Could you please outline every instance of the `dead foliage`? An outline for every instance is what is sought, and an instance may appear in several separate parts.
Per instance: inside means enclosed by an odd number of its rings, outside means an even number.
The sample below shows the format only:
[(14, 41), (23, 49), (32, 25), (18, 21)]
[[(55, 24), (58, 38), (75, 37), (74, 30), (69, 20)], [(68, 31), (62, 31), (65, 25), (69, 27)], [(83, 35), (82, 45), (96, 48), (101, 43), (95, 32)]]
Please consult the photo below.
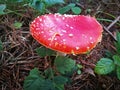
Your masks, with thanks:
[[(45, 70), (48, 65), (48, 63), (46, 59), (45, 58), (41, 58), (36, 54), (35, 49), (36, 48), (40, 46), (31, 36), (29, 32), (29, 23), (35, 18), (33, 10), (27, 8), (26, 12), (24, 12), (22, 16), (18, 16), (14, 14), (9, 14), (1, 16), (0, 17), (1, 18), (0, 23), (0, 38), (3, 43), (4, 51), (0, 52), (0, 89), (3, 90), (22, 90), (23, 88), (23, 83), (26, 76), (28, 75), (29, 71), (35, 67), (38, 67), (41, 71)], [(76, 55), (78, 56), (68, 55), (72, 58), (75, 59), (77, 63), (79, 63), (83, 65), (82, 73), (81, 75), (77, 75), (76, 73), (71, 77), (73, 81), (70, 85), (66, 85), (66, 90), (119, 90), (120, 86), (120, 82), (113, 73), (112, 75), (101, 76), (94, 74), (93, 70), (96, 62), (101, 58), (105, 56), (105, 50), (108, 50), (114, 53), (115, 49), (114, 45), (113, 44), (115, 37), (116, 30), (120, 31), (120, 27), (116, 24), (119, 20), (120, 23), (120, 19), (118, 19), (120, 14), (120, 1), (118, 0), (91, 0), (91, 3), (86, 0), (80, 0), (81, 2), (76, 4), (82, 8), (82, 14), (87, 14), (94, 15), (98, 18), (106, 18), (114, 20), (111, 22), (100, 21), (104, 28), (103, 37), (102, 41), (98, 44), (96, 48), (95, 48), (87, 55)], [(16, 20), (22, 22), (23, 22), (23, 26), (19, 29), (14, 29), (16, 28), (12, 25)], [(115, 18), (110, 17), (108, 14), (112, 14)], [(91, 12), (87, 12), (87, 9), (91, 8)], [(51, 10), (55, 10), (53, 7)], [(106, 13), (101, 13), (100, 11), (104, 12)], [(55, 12), (57, 11), (53, 11), (51, 12)]]

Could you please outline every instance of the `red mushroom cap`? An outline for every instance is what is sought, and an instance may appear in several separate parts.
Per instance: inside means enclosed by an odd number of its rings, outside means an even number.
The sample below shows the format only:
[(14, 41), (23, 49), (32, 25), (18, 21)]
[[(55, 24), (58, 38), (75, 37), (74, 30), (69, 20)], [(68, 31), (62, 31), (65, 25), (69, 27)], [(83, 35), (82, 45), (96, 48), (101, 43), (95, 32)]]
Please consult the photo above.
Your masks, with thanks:
[(102, 36), (102, 31), (103, 31), (102, 27), (97, 21), (94, 17), (79, 15), (70, 15), (52, 14), (45, 14), (47, 15), (38, 16), (30, 25), (30, 29), (31, 33), (34, 38), (35, 39), (41, 44), (47, 47), (48, 48), (61, 52), (68, 54), (82, 54), (87, 52), (94, 48), (99, 41), (100, 43)]

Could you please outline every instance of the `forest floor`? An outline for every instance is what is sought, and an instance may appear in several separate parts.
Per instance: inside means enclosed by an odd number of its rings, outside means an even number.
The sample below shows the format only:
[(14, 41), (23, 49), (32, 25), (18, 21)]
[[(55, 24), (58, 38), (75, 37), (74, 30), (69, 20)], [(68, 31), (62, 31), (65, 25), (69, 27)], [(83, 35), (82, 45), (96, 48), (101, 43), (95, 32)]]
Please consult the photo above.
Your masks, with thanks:
[[(39, 68), (39, 70), (45, 70), (47, 67), (48, 62), (44, 58), (40, 58), (35, 51), (36, 48), (41, 46), (40, 45), (37, 41), (33, 39), (29, 32), (29, 26), (30, 22), (34, 20), (35, 16), (35, 14), (31, 8), (26, 8), (25, 6), (25, 11), (18, 11), (22, 13), (20, 14), (22, 15), (18, 16), (15, 14), (9, 14), (1, 15), (0, 18), (0, 38), (3, 43), (3, 45), (4, 51), (0, 51), (0, 90), (23, 90), (23, 84), (25, 77), (29, 75), (30, 70), (34, 68), (35, 67)], [(118, 0), (91, 0), (91, 3), (86, 0), (80, 0), (79, 7), (83, 8), (82, 9), (82, 13), (81, 14), (94, 16), (100, 20), (98, 20), (103, 26), (103, 37), (101, 42), (88, 54), (83, 55), (79, 55), (73, 56), (75, 55), (70, 55), (68, 56), (75, 60), (83, 66), (82, 71), (83, 72), (79, 75), (75, 73), (71, 76), (72, 82), (70, 85), (65, 85), (66, 90), (119, 90), (120, 88), (120, 80), (117, 79), (116, 75), (112, 74), (106, 75), (98, 75), (93, 72), (95, 66), (97, 62), (101, 58), (105, 57), (105, 52), (108, 50), (114, 53), (115, 51), (114, 41), (115, 41), (114, 37), (115, 37), (117, 31), (120, 31), (120, 25), (117, 24), (118, 21), (120, 24), (120, 1)], [(17, 29), (12, 24), (16, 21), (23, 22), (23, 24), (21, 28)], [(56, 13), (56, 8), (52, 7), (51, 9), (53, 13)], [(103, 19), (113, 20), (110, 22)], [(90, 9), (90, 12), (87, 12), (88, 9)], [(110, 33), (107, 32), (109, 31)]]

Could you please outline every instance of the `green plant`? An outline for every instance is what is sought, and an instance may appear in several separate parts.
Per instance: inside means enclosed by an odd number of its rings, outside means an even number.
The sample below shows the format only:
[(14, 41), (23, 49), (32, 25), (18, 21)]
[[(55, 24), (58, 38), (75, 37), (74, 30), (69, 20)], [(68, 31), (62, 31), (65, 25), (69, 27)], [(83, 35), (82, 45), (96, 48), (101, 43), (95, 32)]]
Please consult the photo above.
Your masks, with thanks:
[(1, 40), (0, 41), (0, 51), (4, 50), (3, 49), (3, 44)]
[[(76, 64), (75, 61), (70, 58), (62, 56), (58, 56), (53, 60), (50, 59), (49, 68), (47, 68), (47, 69), (43, 71), (40, 71), (36, 68), (32, 69), (30, 72), (29, 76), (27, 76), (24, 82), (24, 90), (64, 90), (64, 85), (71, 81), (70, 76), (76, 71), (78, 71), (78, 74), (80, 74), (80, 69), (83, 67), (79, 64)], [(40, 57), (43, 58), (47, 56), (55, 56), (56, 53), (53, 51), (49, 49), (44, 47), (42, 47), (35, 49), (35, 50)]]
[(37, 10), (41, 13), (45, 13), (47, 10), (47, 8), (51, 6), (56, 4), (60, 4), (64, 3), (64, 0), (30, 0), (29, 6)]
[[(98, 13), (101, 13), (108, 16), (109, 17), (113, 19), (103, 18), (97, 18), (98, 21), (108, 22), (112, 22), (114, 21), (112, 20), (117, 18), (113, 15), (112, 14), (101, 11)], [(117, 24), (116, 25), (120, 26), (120, 21), (119, 21), (115, 23)]]
[(43, 47), (36, 48), (35, 50), (37, 53), (41, 58), (47, 56), (55, 56), (56, 52), (50, 49), (46, 48), (42, 46)]
[(81, 8), (77, 6), (76, 5), (75, 3), (71, 3), (63, 7), (58, 10), (58, 13), (64, 14), (69, 11), (71, 10), (74, 14), (80, 14), (81, 12)]
[(116, 36), (117, 41), (115, 42), (116, 52), (115, 54), (110, 53), (112, 52), (107, 51), (106, 56), (107, 54), (108, 58), (101, 58), (100, 61), (98, 61), (95, 68), (95, 72), (98, 74), (100, 74), (105, 75), (110, 73), (115, 70), (116, 72), (117, 77), (120, 81), (120, 33), (118, 32), (117, 31)]
[(5, 14), (4, 9), (5, 11), (6, 5), (5, 4), (1, 4), (0, 7), (0, 15)]
[[(6, 0), (4, 1), (0, 1), (0, 15), (11, 13), (14, 13), (19, 15), (18, 11), (20, 11), (18, 10), (22, 7), (26, 7), (27, 6), (33, 8), (41, 14), (43, 14), (50, 11), (47, 10), (47, 8), (52, 6), (56, 4), (61, 4), (65, 3), (64, 0)], [(18, 4), (20, 7), (20, 8), (18, 8)]]
[(20, 29), (22, 27), (23, 23), (19, 22), (15, 22), (13, 25), (16, 29)]

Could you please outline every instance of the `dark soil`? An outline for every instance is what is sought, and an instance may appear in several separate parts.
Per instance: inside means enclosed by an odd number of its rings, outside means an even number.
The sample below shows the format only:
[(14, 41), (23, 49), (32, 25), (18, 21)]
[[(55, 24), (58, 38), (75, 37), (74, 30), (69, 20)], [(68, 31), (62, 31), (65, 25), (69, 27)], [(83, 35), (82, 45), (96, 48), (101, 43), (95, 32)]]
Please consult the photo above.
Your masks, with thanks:
[[(35, 67), (38, 67), (41, 71), (46, 69), (49, 65), (47, 64), (49, 64), (45, 58), (40, 58), (35, 51), (36, 48), (41, 46), (38, 42), (33, 39), (29, 32), (29, 25), (32, 20), (36, 17), (35, 14), (32, 9), (28, 8), (23, 8), (27, 10), (23, 12), (18, 12), (23, 14), (20, 16), (13, 13), (8, 14), (0, 16), (0, 38), (3, 43), (4, 51), (0, 52), (0, 90), (22, 90), (23, 88), (23, 83), (25, 78), (29, 73), (29, 71)], [(112, 27), (108, 29), (112, 34), (114, 36), (112, 36), (104, 29), (102, 41), (87, 55), (79, 55), (73, 56), (75, 55), (70, 55), (68, 56), (72, 58), (77, 61), (76, 62), (81, 64), (83, 65), (82, 74), (78, 75), (75, 72), (71, 78), (73, 80), (71, 84), (69, 85), (70, 84), (65, 85), (66, 90), (119, 90), (120, 88), (120, 80), (116, 79), (116, 74), (113, 72), (112, 74), (103, 76), (95, 74), (93, 71), (96, 63), (100, 58), (105, 57), (105, 53), (107, 49), (108, 50), (113, 53), (115, 52), (114, 42), (114, 38), (116, 33), (116, 31), (120, 31), (120, 25), (117, 24), (117, 22), (115, 24), (111, 26)], [(120, 1), (118, 0), (80, 0), (81, 2), (76, 4), (82, 9), (82, 14), (88, 15), (89, 14), (96, 17), (96, 18), (109, 19), (113, 22), (109, 22), (101, 20), (99, 21), (103, 26), (107, 28), (111, 23), (115, 22), (116, 18), (120, 16)], [(16, 21), (23, 22), (23, 26), (19, 29), (16, 29), (12, 24)], [(49, 10), (51, 10), (51, 12), (55, 13), (58, 7), (53, 7)], [(73, 0), (65, 0), (69, 2)], [(86, 10), (90, 9), (90, 11), (89, 12)], [(115, 18), (111, 17), (111, 15), (115, 17)], [(120, 20), (118, 20), (119, 24)], [(87, 2), (90, 1), (92, 2)]]

